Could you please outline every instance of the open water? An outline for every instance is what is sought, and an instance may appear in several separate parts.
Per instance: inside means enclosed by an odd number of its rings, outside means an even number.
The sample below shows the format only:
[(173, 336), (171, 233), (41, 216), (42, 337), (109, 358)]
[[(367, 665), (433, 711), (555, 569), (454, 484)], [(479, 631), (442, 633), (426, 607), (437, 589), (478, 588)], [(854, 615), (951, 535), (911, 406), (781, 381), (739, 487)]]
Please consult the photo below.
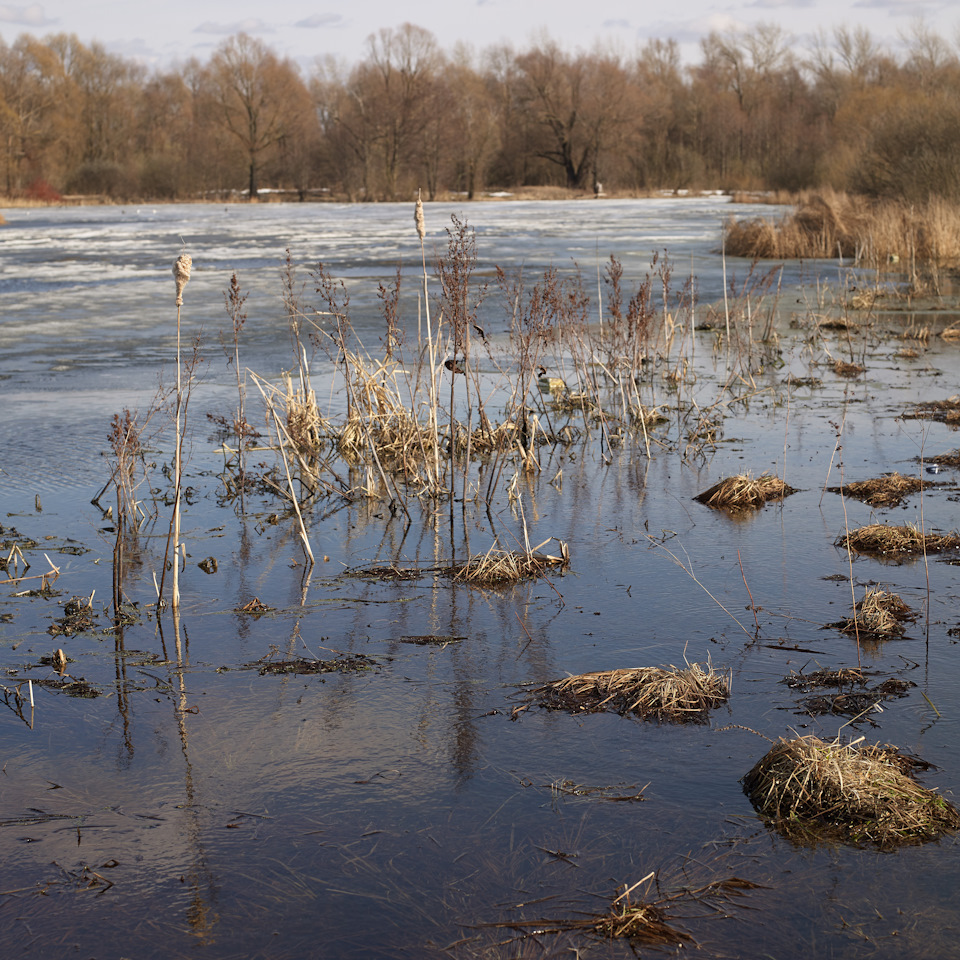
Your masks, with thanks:
[[(955, 837), (889, 852), (846, 845), (797, 846), (762, 823), (739, 782), (777, 737), (806, 733), (890, 742), (936, 765), (922, 780), (955, 801), (960, 781), (956, 565), (854, 560), (854, 593), (881, 583), (919, 612), (904, 638), (862, 646), (827, 625), (849, 614), (851, 564), (833, 540), (846, 528), (876, 520), (955, 529), (956, 473), (945, 468), (936, 487), (882, 512), (824, 491), (825, 485), (922, 468), (916, 459), (956, 447), (948, 424), (903, 418), (919, 402), (955, 394), (960, 346), (939, 339), (947, 311), (874, 314), (867, 339), (810, 333), (809, 320), (848, 296), (824, 287), (862, 283), (839, 264), (785, 264), (776, 277), (778, 343), (724, 394), (729, 369), (719, 334), (703, 328), (694, 335), (690, 389), (673, 398), (678, 407), (725, 398), (716, 441), (691, 450), (676, 416), (649, 457), (634, 439), (606, 455), (595, 435), (572, 447), (543, 448), (540, 477), (522, 482), (524, 515), (533, 544), (557, 536), (571, 549), (567, 573), (500, 591), (476, 590), (432, 573), (401, 583), (345, 574), (394, 561), (423, 569), (521, 537), (521, 517), (504, 497), (492, 511), (406, 525), (381, 503), (318, 503), (305, 518), (319, 565), (307, 576), (295, 528), (275, 499), (251, 497), (246, 515), (220, 502), (221, 438), (205, 414), (230, 416), (237, 388), (217, 335), (229, 325), (222, 296), (234, 272), (248, 295), (240, 363), (273, 381), (294, 364), (281, 290), (287, 248), (308, 301), (315, 300), (309, 266), (320, 262), (349, 289), (354, 329), (373, 355), (381, 349), (377, 289), (403, 267), (402, 309), (409, 336), (416, 335), (419, 252), (411, 206), (175, 206), (5, 210), (0, 236), (0, 540), (22, 544), (31, 577), (58, 565), (54, 596), (22, 595), (39, 581), (0, 584), (0, 675), (9, 708), (0, 712), (0, 905), (6, 955), (43, 958), (630, 957), (628, 944), (548, 931), (552, 922), (604, 910), (622, 890), (656, 870), (663, 894), (733, 875), (759, 885), (723, 914), (688, 906), (679, 921), (710, 957), (953, 957), (960, 924)], [(428, 251), (443, 252), (452, 212), (476, 227), (479, 278), (493, 280), (496, 266), (536, 276), (579, 269), (591, 294), (611, 253), (634, 284), (666, 250), (677, 290), (692, 276), (700, 325), (722, 296), (721, 225), (731, 209), (722, 197), (626, 201), (427, 205)], [(194, 257), (181, 320), (186, 339), (203, 332), (205, 361), (189, 409), (181, 631), (151, 607), (166, 531), (170, 431), (154, 438), (148, 483), (159, 503), (125, 587), (133, 615), (119, 635), (111, 629), (112, 520), (90, 501), (110, 478), (107, 433), (115, 412), (148, 408), (160, 385), (172, 383), (176, 332), (172, 263), (183, 249)], [(659, 724), (606, 714), (574, 716), (532, 708), (510, 720), (528, 685), (592, 670), (678, 664), (688, 660), (730, 671), (732, 696), (704, 725)], [(856, 666), (860, 658), (871, 684), (893, 677), (916, 684), (862, 718), (812, 715), (783, 679), (799, 671)], [(724, 475), (777, 472), (800, 492), (737, 522), (692, 500)], [(369, 656), (370, 670), (316, 676), (260, 674), (262, 658)], [(35, 682), (33, 711), (12, 693), (27, 679), (57, 678), (47, 659), (59, 648), (99, 697), (81, 697)], [(94, 593), (95, 630), (67, 636), (49, 633), (70, 598)], [(505, 340), (510, 308), (491, 293), (481, 315), (491, 339)], [(833, 374), (828, 362), (855, 349), (868, 371), (852, 381)], [(752, 265), (731, 259), (726, 278), (736, 291)], [(256, 597), (272, 610), (257, 618), (238, 610)], [(423, 635), (455, 638), (440, 647), (402, 642)], [(329, 383), (330, 364), (314, 360), (315, 385)], [(904, 342), (902, 333), (926, 326), (933, 336)], [(672, 397), (657, 369), (654, 389), (666, 403)], [(196, 566), (207, 556), (218, 560), (213, 575)], [(736, 207), (738, 217), (770, 209)], [(787, 373), (808, 379), (787, 389)]]

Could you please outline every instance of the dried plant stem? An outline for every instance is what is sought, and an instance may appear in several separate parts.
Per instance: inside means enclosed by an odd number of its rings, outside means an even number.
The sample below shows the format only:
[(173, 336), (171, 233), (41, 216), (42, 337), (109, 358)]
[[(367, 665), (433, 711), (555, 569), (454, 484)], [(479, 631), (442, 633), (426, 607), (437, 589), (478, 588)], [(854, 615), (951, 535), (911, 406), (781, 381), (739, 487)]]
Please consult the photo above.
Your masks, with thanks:
[(285, 448), (280, 428), (278, 417), (274, 413), (274, 419), (280, 452), (287, 480), (290, 496), (298, 521), (303, 549), (311, 567), (316, 563), (308, 538), (289, 470)]

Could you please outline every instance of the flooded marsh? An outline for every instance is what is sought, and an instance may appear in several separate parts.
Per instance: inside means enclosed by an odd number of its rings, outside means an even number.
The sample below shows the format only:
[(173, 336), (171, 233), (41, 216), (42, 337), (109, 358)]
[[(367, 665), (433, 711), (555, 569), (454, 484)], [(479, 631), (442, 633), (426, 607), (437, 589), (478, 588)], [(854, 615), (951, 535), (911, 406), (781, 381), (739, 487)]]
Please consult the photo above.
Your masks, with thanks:
[[(834, 262), (753, 264), (718, 254), (728, 203), (716, 198), (426, 206), (423, 252), (410, 205), (10, 209), (0, 270), (0, 491), (0, 744), (0, 905), (11, 955), (113, 958), (622, 957), (700, 947), (706, 957), (951, 957), (960, 927), (954, 809), (960, 778), (956, 521), (958, 440), (953, 419), (960, 346), (948, 335), (957, 303), (905, 298), (896, 283)], [(855, 830), (809, 820), (790, 830), (743, 783), (775, 745), (803, 740), (826, 769), (833, 754), (913, 764), (903, 776), (940, 819), (898, 843), (860, 808)], [(177, 484), (173, 422), (177, 332), (173, 264), (184, 251), (193, 257), (181, 314), (185, 410), (179, 553), (167, 547)], [(632, 683), (690, 674), (705, 701), (660, 710)], [(701, 499), (728, 478), (786, 483), (736, 509), (713, 509)], [(156, 606), (166, 558), (179, 557), (179, 606)], [(863, 550), (855, 534), (876, 528), (915, 538)], [(878, 292), (853, 308), (854, 287)]]

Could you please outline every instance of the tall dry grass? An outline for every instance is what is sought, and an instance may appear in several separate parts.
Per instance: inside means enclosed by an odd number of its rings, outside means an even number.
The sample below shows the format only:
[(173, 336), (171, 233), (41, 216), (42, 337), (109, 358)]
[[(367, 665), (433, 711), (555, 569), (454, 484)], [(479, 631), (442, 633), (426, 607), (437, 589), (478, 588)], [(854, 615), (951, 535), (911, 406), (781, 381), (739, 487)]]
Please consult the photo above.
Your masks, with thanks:
[(726, 226), (725, 244), (727, 254), (755, 259), (833, 258), (842, 257), (863, 266), (921, 272), (930, 267), (948, 267), (960, 265), (960, 204), (934, 197), (923, 204), (911, 204), (897, 200), (878, 200), (829, 190), (798, 195), (794, 212), (777, 219), (757, 218), (741, 221), (732, 216)]

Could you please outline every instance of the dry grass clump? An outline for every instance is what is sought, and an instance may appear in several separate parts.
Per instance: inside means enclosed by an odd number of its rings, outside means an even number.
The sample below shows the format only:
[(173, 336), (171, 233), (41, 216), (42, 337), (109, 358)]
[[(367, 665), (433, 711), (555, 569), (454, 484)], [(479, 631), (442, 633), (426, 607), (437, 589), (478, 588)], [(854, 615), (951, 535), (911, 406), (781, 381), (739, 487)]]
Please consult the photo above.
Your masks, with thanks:
[(454, 581), (481, 586), (501, 586), (544, 575), (546, 569), (565, 567), (569, 562), (569, 549), (565, 542), (559, 540), (560, 554), (544, 554), (539, 549), (551, 541), (547, 540), (530, 551), (511, 551), (491, 548), (487, 553), (475, 555), (453, 571)]
[(836, 375), (846, 377), (856, 377), (865, 372), (866, 367), (858, 363), (836, 359), (832, 365), (832, 370)]
[(888, 555), (915, 555), (923, 553), (937, 553), (960, 548), (960, 537), (956, 534), (925, 534), (913, 525), (897, 525), (871, 524), (838, 536), (834, 545), (862, 554), (879, 556)]
[(915, 768), (928, 766), (922, 761), (899, 753), (895, 747), (823, 741), (812, 735), (789, 740), (781, 739), (742, 779), (744, 790), (760, 813), (773, 819), (776, 827), (795, 840), (840, 840), (857, 843), (874, 843), (887, 846), (931, 840), (960, 825), (960, 814), (945, 798), (915, 782), (912, 775)]
[(732, 511), (739, 511), (761, 507), (770, 500), (781, 500), (797, 491), (777, 477), (765, 473), (753, 479), (748, 473), (725, 478), (693, 499), (715, 509), (724, 509)]
[(709, 710), (727, 701), (730, 690), (730, 676), (718, 673), (711, 665), (704, 669), (700, 664), (693, 664), (682, 670), (674, 666), (618, 669), (571, 676), (542, 685), (531, 692), (531, 701), (547, 709), (579, 713), (613, 712), (676, 722), (706, 723)]
[(840, 487), (830, 487), (828, 491), (851, 496), (875, 507), (890, 507), (899, 505), (905, 497), (926, 488), (929, 484), (916, 477), (910, 477), (895, 472), (876, 478), (853, 482)]
[(839, 622), (836, 626), (844, 633), (879, 637), (890, 636), (902, 636), (905, 631), (904, 622), (913, 620), (916, 616), (910, 608), (898, 595), (879, 589), (867, 590), (863, 599), (856, 603), (853, 616)]

